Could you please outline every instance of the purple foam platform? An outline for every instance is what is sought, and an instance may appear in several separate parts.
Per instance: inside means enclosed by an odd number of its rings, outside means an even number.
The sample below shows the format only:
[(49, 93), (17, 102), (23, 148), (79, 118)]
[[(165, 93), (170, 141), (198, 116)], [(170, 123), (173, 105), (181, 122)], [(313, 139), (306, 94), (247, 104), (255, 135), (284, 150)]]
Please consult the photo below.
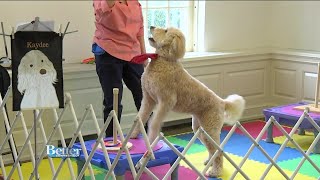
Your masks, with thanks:
[[(129, 139), (129, 142), (133, 145), (131, 149), (129, 150), (130, 154), (142, 154), (146, 152), (147, 151), (147, 147), (144, 140), (140, 135), (137, 139)], [(163, 142), (161, 141), (159, 141), (155, 147), (154, 146), (153, 151), (159, 150), (163, 146)], [(104, 139), (105, 143), (107, 141), (111, 141), (114, 139), (111, 137), (109, 137)], [(112, 154), (116, 154), (119, 152), (117, 151), (108, 151), (108, 153)], [(95, 142), (93, 142), (92, 144), (92, 148), (94, 146)], [(97, 149), (97, 151), (102, 151), (102, 149)], [(125, 154), (124, 150), (122, 153), (123, 154)]]
[[(303, 110), (298, 110), (294, 109), (294, 107), (308, 104), (310, 103), (302, 102), (298, 102), (300, 103), (288, 104), (286, 105), (269, 108), (263, 110), (264, 116), (265, 114), (266, 121), (272, 116), (274, 116), (277, 121), (281, 124), (286, 125), (293, 127), (296, 123), (298, 119), (302, 116), (303, 112)], [(314, 129), (314, 126), (305, 118), (299, 127), (301, 128), (308, 129)], [(309, 114), (315, 121), (319, 126), (320, 124), (320, 113), (318, 113), (310, 112)]]

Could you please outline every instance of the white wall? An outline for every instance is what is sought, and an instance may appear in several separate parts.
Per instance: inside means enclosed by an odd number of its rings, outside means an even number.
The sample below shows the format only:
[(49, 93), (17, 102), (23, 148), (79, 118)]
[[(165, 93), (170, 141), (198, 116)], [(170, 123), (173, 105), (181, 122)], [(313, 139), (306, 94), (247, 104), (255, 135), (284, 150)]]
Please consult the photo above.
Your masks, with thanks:
[[(64, 57), (67, 62), (80, 62), (81, 60), (92, 56), (91, 49), (92, 39), (94, 31), (94, 21), (92, 1), (88, 0), (89, 1), (0, 1), (0, 21), (4, 22), (5, 29), (7, 33), (11, 34), (11, 26), (16, 26), (17, 23), (24, 22), (31, 22), (36, 16), (40, 17), (40, 20), (54, 20), (56, 23), (56, 31), (58, 30), (59, 24), (63, 24), (63, 30), (70, 20), (70, 24), (68, 31), (78, 30), (79, 32), (65, 36), (64, 43)], [(1, 36), (0, 45), (0, 57), (5, 55), (4, 47), (2, 38)], [(9, 42), (10, 38), (7, 38), (7, 42)]]
[[(273, 47), (316, 51), (320, 51), (320, 10), (320, 2), (314, 1), (256, 1), (205, 1), (204, 47), (204, 51), (221, 51), (242, 50), (269, 47)], [(39, 16), (43, 20), (55, 20), (57, 24), (56, 29), (58, 28), (58, 24), (66, 25), (69, 20), (71, 23), (69, 30), (79, 30), (79, 32), (66, 36), (64, 43), (64, 57), (67, 62), (80, 62), (81, 60), (92, 56), (91, 49), (92, 38), (94, 31), (94, 19), (93, 14), (92, 1), (0, 1), (0, 21), (4, 21), (7, 32), (10, 32), (10, 26), (14, 26), (20, 22), (30, 22), (35, 16)], [(5, 55), (1, 37), (0, 42), (0, 56)]]
[(205, 10), (205, 42), (204, 47), (206, 51), (238, 50), (266, 47), (270, 46), (269, 26), (270, 18), (271, 2), (259, 1), (206, 1)]
[(320, 2), (316, 1), (230, 1), (206, 1), (205, 14), (205, 42), (204, 46), (206, 51), (213, 51), (253, 49), (264, 47), (269, 47), (307, 51), (320, 51)]
[(271, 35), (272, 45), (277, 48), (282, 48), (303, 50), (314, 51), (320, 51), (320, 2), (314, 1), (274, 1), (273, 4), (270, 15), (271, 21)]
[[(264, 47), (269, 45), (268, 29), (270, 6), (270, 2), (238, 1), (206, 1), (205, 28), (205, 50), (210, 51), (245, 49)], [(78, 62), (85, 58), (92, 56), (91, 49), (91, 43), (94, 30), (94, 19), (93, 14), (92, 1), (86, 1), (0, 1), (0, 20), (4, 22), (7, 32), (10, 32), (10, 26), (14, 26), (20, 22), (30, 22), (35, 16), (39, 16), (43, 20), (55, 20), (57, 24), (56, 29), (58, 28), (58, 24), (66, 25), (69, 20), (71, 22), (69, 30), (79, 30), (79, 32), (66, 36), (64, 43), (64, 57), (67, 62)], [(2, 40), (2, 39), (0, 41), (0, 56), (5, 55)]]

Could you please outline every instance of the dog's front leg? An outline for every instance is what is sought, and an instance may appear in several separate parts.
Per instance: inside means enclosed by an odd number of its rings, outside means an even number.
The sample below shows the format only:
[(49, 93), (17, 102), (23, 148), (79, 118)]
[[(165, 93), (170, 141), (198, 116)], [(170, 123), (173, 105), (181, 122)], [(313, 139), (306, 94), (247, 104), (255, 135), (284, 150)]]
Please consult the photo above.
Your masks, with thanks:
[(170, 105), (169, 105), (165, 103), (161, 103), (157, 106), (156, 110), (153, 115), (150, 121), (149, 122), (148, 131), (148, 135), (150, 143), (152, 144), (152, 143), (156, 138), (159, 134), (162, 126), (162, 123), (170, 109)]
[[(154, 108), (155, 104), (154, 100), (148, 94), (144, 92), (143, 94), (143, 98), (142, 100), (140, 109), (138, 113), (137, 118), (140, 118), (143, 124), (145, 124), (149, 118), (151, 113)], [(140, 133), (140, 129), (139, 126), (136, 126), (130, 137), (131, 138), (137, 138), (138, 134)]]

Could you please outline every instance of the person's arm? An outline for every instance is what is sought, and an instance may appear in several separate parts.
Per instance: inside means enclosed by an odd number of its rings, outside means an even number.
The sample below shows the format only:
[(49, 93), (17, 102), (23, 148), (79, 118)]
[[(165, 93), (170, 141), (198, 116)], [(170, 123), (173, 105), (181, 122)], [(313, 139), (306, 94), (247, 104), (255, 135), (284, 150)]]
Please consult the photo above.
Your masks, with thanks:
[[(142, 11), (140, 7), (141, 21), (140, 29), (137, 35), (138, 40), (140, 44), (140, 46), (141, 54), (145, 54), (146, 52), (144, 37), (144, 23), (142, 13)], [(144, 62), (144, 66), (145, 68), (148, 63), (148, 60)], [(139, 5), (141, 8), (140, 2)]]
[(144, 37), (145, 36), (138, 36), (138, 39), (140, 44), (141, 54), (145, 54), (146, 52), (145, 44)]
[[(145, 44), (144, 37), (145, 36), (138, 36), (138, 39), (140, 44), (141, 54), (145, 54), (146, 52)], [(146, 67), (149, 61), (150, 60), (146, 60), (143, 65), (145, 66), (143, 67)]]

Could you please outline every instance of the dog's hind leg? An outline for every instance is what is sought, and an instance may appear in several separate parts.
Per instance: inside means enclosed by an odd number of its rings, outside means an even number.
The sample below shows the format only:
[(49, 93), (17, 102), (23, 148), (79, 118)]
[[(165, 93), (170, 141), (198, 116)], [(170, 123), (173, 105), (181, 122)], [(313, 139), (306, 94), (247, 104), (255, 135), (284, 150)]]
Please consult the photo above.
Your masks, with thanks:
[[(219, 116), (219, 113), (213, 112), (209, 113), (209, 111), (207, 114), (202, 116), (200, 120), (201, 120), (200, 124), (210, 137), (219, 145), (220, 145), (220, 135), (221, 129), (223, 125), (223, 118)], [(212, 169), (210, 169), (206, 174), (210, 177), (217, 177), (221, 175), (223, 168), (223, 157), (221, 152), (218, 152), (218, 154), (214, 160), (212, 165)], [(209, 155), (209, 158), (211, 158), (217, 150), (209, 140), (207, 136), (203, 133), (200, 133), (200, 138), (206, 147), (208, 151)]]
[[(214, 160), (212, 165), (212, 169), (209, 170), (206, 175), (210, 177), (217, 177), (221, 175), (223, 168), (223, 157), (221, 152), (218, 152), (218, 154)], [(209, 154), (209, 159), (205, 162), (208, 163), (210, 157), (211, 158), (213, 156), (217, 149), (216, 149), (206, 136), (202, 133), (201, 136), (202, 136), (201, 139), (203, 139), (203, 142), (208, 150)], [(209, 128), (208, 129), (204, 129), (217, 144), (220, 144), (220, 129), (214, 128), (215, 129)]]
[[(145, 124), (148, 120), (152, 111), (153, 110), (155, 105), (155, 101), (152, 99), (148, 93), (144, 92), (143, 94), (143, 98), (142, 100), (140, 109), (137, 115), (137, 118), (140, 118), (143, 124)], [(139, 126), (136, 126), (136, 127), (132, 133), (130, 137), (133, 138), (137, 138), (137, 137), (140, 132)]]
[[(194, 133), (196, 133), (198, 130), (200, 126), (198, 118), (194, 115), (192, 115), (192, 128)], [(203, 132), (200, 132), (199, 136), (198, 137), (198, 138), (201, 142), (203, 144), (206, 146), (209, 144), (205, 142), (208, 140), (206, 140), (204, 135)], [(204, 160), (204, 165), (208, 165), (207, 164), (209, 160), (209, 158), (208, 158)], [(209, 148), (207, 147), (206, 147), (207, 149)]]
[[(196, 133), (200, 127), (199, 120), (200, 119), (196, 117), (198, 116), (192, 115), (192, 128), (194, 133)], [(206, 141), (204, 137), (204, 134), (201, 132), (198, 137), (198, 138), (201, 142), (203, 144), (206, 146), (207, 144), (204, 142)], [(204, 164), (205, 166), (208, 162), (209, 158), (204, 161)]]
[[(194, 133), (196, 133), (200, 127), (199, 120), (200, 119), (196, 117), (198, 116), (192, 115), (192, 128)], [(204, 138), (203, 133), (199, 133), (201, 134), (198, 136), (198, 138), (202, 143), (202, 144), (206, 145), (204, 141)], [(206, 165), (208, 160), (207, 160), (203, 163)]]
[(148, 130), (148, 134), (150, 143), (152, 143), (156, 138), (159, 134), (161, 129), (162, 123), (166, 116), (169, 111), (170, 110), (172, 109), (170, 105), (165, 103), (162, 103), (160, 102), (157, 107), (149, 122)]

